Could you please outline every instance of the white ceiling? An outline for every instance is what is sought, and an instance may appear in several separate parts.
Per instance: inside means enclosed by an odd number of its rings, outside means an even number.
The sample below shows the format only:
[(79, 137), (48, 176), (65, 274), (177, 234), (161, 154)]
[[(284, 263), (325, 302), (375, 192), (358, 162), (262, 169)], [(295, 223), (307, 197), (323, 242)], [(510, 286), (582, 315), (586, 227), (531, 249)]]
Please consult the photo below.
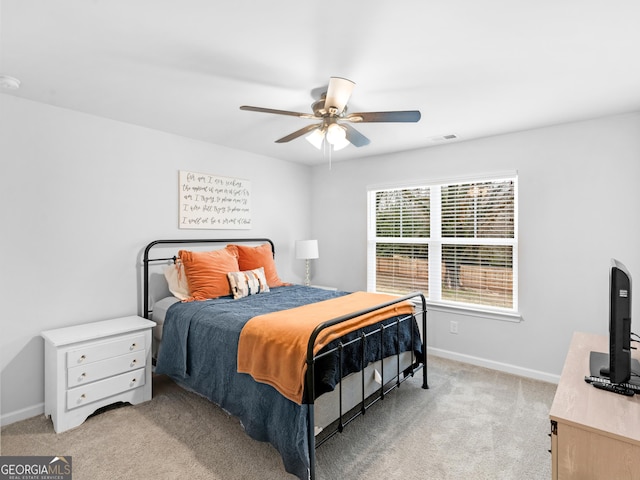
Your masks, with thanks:
[(594, 117), (640, 110), (640, 1), (595, 0), (430, 0), (327, 0), (323, 1), (189, 0), (0, 0), (0, 74), (20, 78), (22, 88), (0, 92), (281, 159), (310, 164), (323, 162), (322, 154), (302, 138), (281, 145), (273, 141), (308, 124), (310, 120), (238, 110), (243, 104), (311, 113), (312, 89), (326, 85), (330, 76), (343, 76), (357, 83), (349, 104), (349, 111), (421, 110), (423, 119), (417, 124), (360, 124), (357, 129), (372, 140), (370, 145), (359, 148), (351, 146), (333, 154), (333, 161), (438, 145), (443, 135), (454, 134), (463, 140)]

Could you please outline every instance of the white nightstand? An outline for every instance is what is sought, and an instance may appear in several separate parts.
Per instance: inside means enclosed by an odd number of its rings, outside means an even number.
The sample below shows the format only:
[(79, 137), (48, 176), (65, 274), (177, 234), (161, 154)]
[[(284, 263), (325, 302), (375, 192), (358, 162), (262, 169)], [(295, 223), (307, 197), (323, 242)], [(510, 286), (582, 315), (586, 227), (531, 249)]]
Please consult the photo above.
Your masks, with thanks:
[(152, 396), (151, 365), (152, 329), (156, 323), (138, 316), (120, 318), (45, 331), (41, 333), (45, 341), (45, 415), (52, 418), (55, 431), (59, 433), (78, 426), (84, 422), (88, 416), (100, 408), (118, 402), (127, 402), (135, 404), (150, 400)]

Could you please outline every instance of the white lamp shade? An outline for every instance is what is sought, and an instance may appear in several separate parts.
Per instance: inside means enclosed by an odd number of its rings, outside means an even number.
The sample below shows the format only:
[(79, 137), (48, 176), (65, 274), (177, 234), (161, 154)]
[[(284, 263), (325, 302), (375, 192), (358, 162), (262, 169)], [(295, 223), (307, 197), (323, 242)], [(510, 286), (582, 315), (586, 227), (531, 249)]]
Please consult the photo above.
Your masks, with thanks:
[(315, 259), (319, 258), (318, 249), (318, 240), (300, 240), (296, 242), (296, 259)]
[(321, 149), (324, 139), (324, 132), (320, 129), (316, 129), (310, 134), (305, 137), (306, 140), (318, 149)]
[[(304, 138), (315, 147), (320, 150), (322, 148), (326, 134), (328, 137), (328, 131), (327, 131), (318, 128)], [(333, 136), (330, 142), (328, 138), (327, 139), (328, 143), (332, 145), (333, 150), (336, 151), (340, 150), (350, 145), (350, 141), (346, 137), (346, 131), (343, 135), (338, 132), (338, 134)], [(345, 130), (337, 124), (336, 127), (343, 131)]]
[(345, 138), (338, 139), (338, 140), (333, 143), (332, 144), (334, 152), (342, 149), (349, 145), (350, 145), (350, 141)]
[(331, 123), (328, 127), (325, 135), (328, 142), (332, 144), (332, 145), (344, 141), (346, 137), (346, 131), (343, 127), (336, 123)]

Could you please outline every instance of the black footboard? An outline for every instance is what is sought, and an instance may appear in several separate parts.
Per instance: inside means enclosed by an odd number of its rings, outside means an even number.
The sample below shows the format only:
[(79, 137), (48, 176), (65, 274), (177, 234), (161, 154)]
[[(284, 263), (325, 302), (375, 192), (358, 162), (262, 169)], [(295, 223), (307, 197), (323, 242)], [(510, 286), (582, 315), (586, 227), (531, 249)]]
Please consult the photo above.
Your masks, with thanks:
[[(336, 434), (342, 432), (345, 426), (359, 416), (365, 414), (368, 408), (385, 397), (388, 393), (401, 385), (408, 377), (412, 377), (417, 371), (422, 370), (423, 379), (421, 388), (428, 389), (427, 371), (426, 340), (427, 325), (426, 302), (424, 295), (418, 291), (377, 306), (349, 314), (324, 323), (316, 327), (309, 341), (307, 351), (305, 386), (308, 409), (308, 442), (310, 461), (310, 479), (315, 480), (315, 449)], [(342, 387), (339, 383), (339, 417), (330, 431), (324, 432), (321, 439), (316, 441), (314, 413), (314, 406), (316, 394), (315, 364), (325, 356), (338, 353), (338, 368), (342, 369), (344, 348), (358, 346), (360, 353), (361, 399), (358, 407), (345, 412), (343, 406)], [(407, 301), (412, 301), (416, 306), (415, 314), (399, 316), (367, 333), (363, 332), (358, 336), (344, 343), (340, 341), (332, 348), (314, 355), (314, 345), (319, 334), (325, 329), (334, 325), (391, 305)], [(379, 342), (380, 357), (384, 357), (385, 336), (393, 336), (397, 343), (395, 351), (396, 365), (396, 374), (391, 382), (381, 381), (379, 390), (374, 395), (367, 395), (365, 389), (365, 375), (367, 342)], [(409, 327), (411, 343), (409, 349), (411, 358), (410, 367), (401, 370), (400, 363), (401, 348), (400, 343), (400, 329)], [(417, 347), (414, 342), (418, 318), (421, 322), (422, 332), (417, 332), (421, 342), (421, 355), (416, 355)], [(384, 362), (380, 362), (381, 376), (384, 380)], [(344, 378), (341, 370), (338, 378)]]

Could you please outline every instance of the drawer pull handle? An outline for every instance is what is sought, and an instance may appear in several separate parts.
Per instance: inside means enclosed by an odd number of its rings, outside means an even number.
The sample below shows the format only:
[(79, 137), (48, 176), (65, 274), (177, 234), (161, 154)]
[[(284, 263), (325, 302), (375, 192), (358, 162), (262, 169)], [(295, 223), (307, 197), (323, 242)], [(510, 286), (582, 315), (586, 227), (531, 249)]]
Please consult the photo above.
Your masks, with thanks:
[(83, 362), (86, 358), (86, 356), (85, 355), (81, 355), (79, 358), (79, 362)]
[(80, 397), (81, 401), (82, 400), (86, 399), (86, 395), (85, 394), (81, 394)]
[(137, 360), (135, 359), (133, 359), (131, 363), (131, 367), (135, 366), (137, 364)]
[(130, 348), (130, 350), (132, 350), (136, 348), (137, 346), (137, 344), (135, 343), (133, 343)]

